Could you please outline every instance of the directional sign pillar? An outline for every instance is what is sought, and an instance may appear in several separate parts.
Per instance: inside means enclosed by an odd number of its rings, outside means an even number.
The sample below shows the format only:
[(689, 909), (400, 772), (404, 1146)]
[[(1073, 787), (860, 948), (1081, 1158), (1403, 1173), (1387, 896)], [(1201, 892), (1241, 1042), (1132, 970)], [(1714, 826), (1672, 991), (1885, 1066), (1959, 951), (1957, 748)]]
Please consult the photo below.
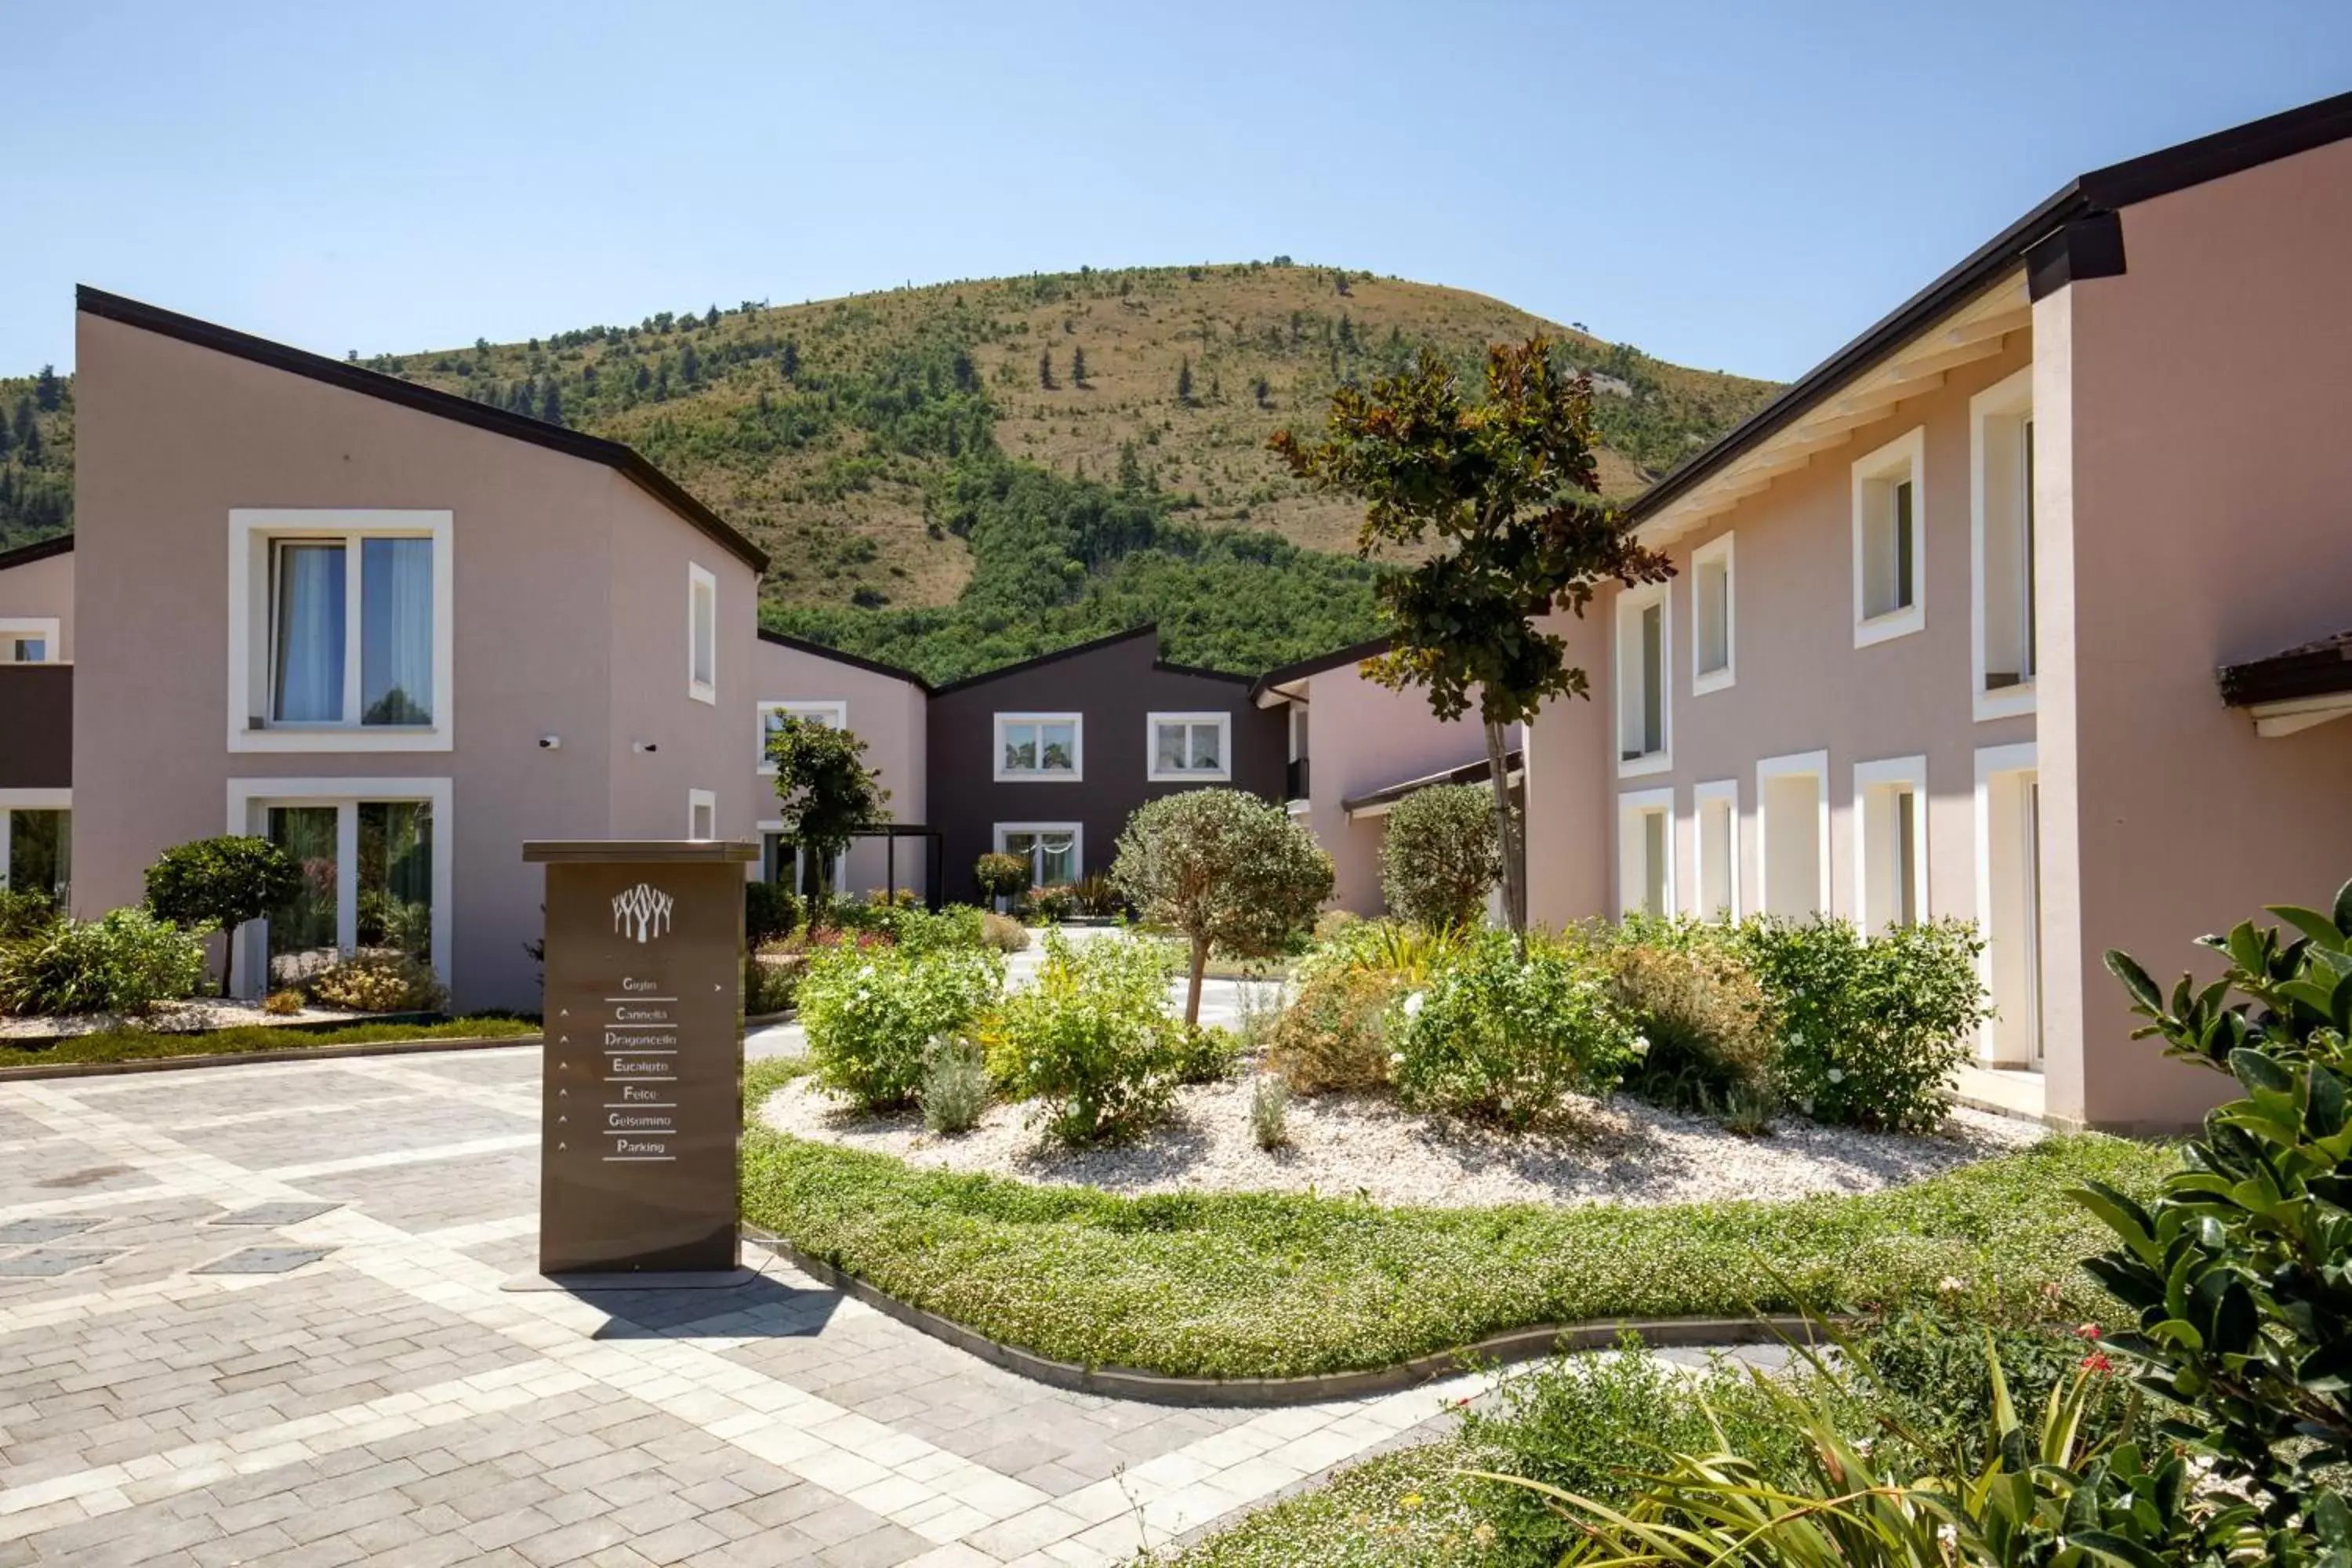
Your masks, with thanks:
[(745, 863), (756, 858), (756, 847), (740, 842), (529, 842), (523, 859), (546, 866), (545, 975), (540, 1273), (550, 1278), (734, 1271), (738, 1263)]

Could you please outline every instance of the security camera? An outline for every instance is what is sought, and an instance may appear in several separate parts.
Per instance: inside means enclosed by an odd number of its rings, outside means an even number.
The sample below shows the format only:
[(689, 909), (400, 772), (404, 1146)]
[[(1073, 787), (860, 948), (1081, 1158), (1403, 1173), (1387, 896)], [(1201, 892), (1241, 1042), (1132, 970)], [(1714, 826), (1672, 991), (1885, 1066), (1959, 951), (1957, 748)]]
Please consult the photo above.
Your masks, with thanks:
[(657, 751), (657, 743), (650, 742), (639, 742), (633, 744), (633, 751), (642, 754), (655, 754)]
[(540, 737), (538, 742), (540, 749), (548, 750), (559, 749), (561, 742), (560, 737), (551, 734)]

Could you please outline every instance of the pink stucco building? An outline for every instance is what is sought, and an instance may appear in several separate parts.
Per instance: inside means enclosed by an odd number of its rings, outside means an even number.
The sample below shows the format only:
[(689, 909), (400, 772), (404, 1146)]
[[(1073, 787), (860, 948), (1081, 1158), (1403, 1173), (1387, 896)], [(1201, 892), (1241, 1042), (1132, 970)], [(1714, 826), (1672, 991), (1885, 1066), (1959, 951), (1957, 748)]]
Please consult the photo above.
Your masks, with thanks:
[(1997, 1009), (1967, 1092), (2069, 1123), (2158, 1128), (2191, 1121), (2215, 1096), (2215, 1079), (2127, 1038), (2134, 1021), (2101, 956), (2121, 947), (2162, 974), (2192, 965), (2191, 939), (2278, 902), (2325, 903), (2352, 870), (2352, 726), (2323, 722), (2352, 708), (2342, 658), (2305, 653), (2286, 683), (2261, 679), (2266, 658), (2352, 626), (2352, 445), (2341, 437), (2342, 367), (2352, 361), (2352, 95), (2081, 176), (2027, 214), (1635, 502), (1640, 536), (1674, 560), (1671, 583), (1601, 595), (1585, 619), (1560, 618), (1574, 660), (1593, 673), (1594, 701), (1558, 704), (1535, 724), (1528, 763), (1533, 914), (1554, 922), (1632, 910), (1843, 914), (1868, 927), (1945, 914), (1975, 920), (1990, 942), (1983, 973)]

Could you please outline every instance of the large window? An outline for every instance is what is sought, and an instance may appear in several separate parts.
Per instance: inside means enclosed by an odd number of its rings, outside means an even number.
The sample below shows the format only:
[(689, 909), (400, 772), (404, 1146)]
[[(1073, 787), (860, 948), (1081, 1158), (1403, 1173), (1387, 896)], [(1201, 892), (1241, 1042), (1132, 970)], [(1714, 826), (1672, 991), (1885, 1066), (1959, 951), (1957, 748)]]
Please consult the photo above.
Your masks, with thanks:
[(1758, 763), (1758, 861), (1761, 884), (1760, 912), (1796, 919), (1830, 911), (1830, 856), (1826, 752), (1815, 752), (1767, 759)]
[(1735, 568), (1733, 535), (1727, 533), (1696, 550), (1692, 555), (1691, 591), (1693, 605), (1693, 692), (1696, 696), (1732, 686), (1735, 675)]
[(1082, 829), (1077, 824), (998, 824), (994, 831), (998, 851), (1025, 859), (1030, 865), (1033, 888), (1066, 886), (1077, 881), (1083, 874), (1081, 860)]
[(1856, 462), (1853, 468), (1853, 589), (1856, 624), (1855, 647), (1865, 646), (1921, 629), (1924, 626), (1924, 429), (1916, 428)]
[(1716, 781), (1696, 784), (1694, 792), (1693, 835), (1695, 903), (1693, 912), (1706, 920), (1737, 921), (1740, 913), (1738, 853), (1738, 786), (1737, 781)]
[(1927, 918), (1926, 880), (1927, 858), (1926, 762), (1921, 755), (1859, 764), (1854, 768), (1855, 896), (1859, 922), (1865, 934), (1875, 934), (1890, 927), (1916, 925)]
[(230, 750), (445, 750), (452, 743), (451, 514), (442, 512), (239, 510), (231, 513), (230, 647)]
[(1670, 602), (1664, 583), (1620, 593), (1616, 609), (1616, 693), (1621, 775), (1663, 771), (1670, 765), (1668, 693), (1670, 647), (1669, 626)]
[(1979, 721), (2033, 711), (2038, 647), (2035, 593), (2034, 425), (2032, 403), (2032, 370), (2029, 366), (1971, 398), (1972, 504), (1975, 716)]
[(1231, 779), (1230, 742), (1231, 717), (1227, 713), (1152, 713), (1148, 716), (1149, 778), (1150, 782), (1218, 782)]
[(1985, 942), (1978, 965), (1994, 1012), (1981, 1028), (1979, 1053), (1995, 1065), (2039, 1068), (2043, 1058), (2042, 977), (2042, 886), (2039, 837), (2041, 806), (2036, 746), (2027, 743), (1979, 749), (1976, 754), (1975, 800), (1979, 924)]
[(1672, 789), (1630, 793), (1620, 797), (1620, 914), (1665, 916), (1675, 913)]
[(61, 658), (60, 621), (52, 617), (0, 617), (0, 664), (58, 662)]
[(237, 779), (230, 782), (230, 830), (262, 835), (287, 850), (303, 874), (296, 896), (266, 917), (262, 940), (239, 942), (243, 993), (289, 984), (348, 953), (404, 953), (422, 959), (446, 980), (449, 961), (450, 785), (447, 779)]
[(771, 775), (776, 771), (768, 759), (768, 745), (771, 736), (780, 732), (787, 717), (839, 729), (847, 727), (846, 702), (840, 700), (763, 700), (757, 705), (758, 721), (759, 773)]
[(716, 680), (717, 615), (717, 580), (715, 574), (701, 566), (689, 564), (688, 628), (689, 632), (689, 695), (696, 700), (715, 704), (717, 698)]
[[(786, 836), (774, 825), (761, 824), (762, 877), (768, 881), (784, 883), (803, 900), (844, 892), (848, 889), (848, 851), (838, 853), (829, 867)], [(820, 886), (818, 871), (824, 870), (827, 876)]]
[(71, 879), (71, 818), (68, 792), (61, 790), (0, 791), (0, 889), (44, 892), (63, 903), (68, 899)]
[(1074, 713), (1043, 714), (1000, 713), (995, 716), (995, 779), (1001, 782), (1024, 781), (1075, 782), (1083, 778), (1083, 717)]

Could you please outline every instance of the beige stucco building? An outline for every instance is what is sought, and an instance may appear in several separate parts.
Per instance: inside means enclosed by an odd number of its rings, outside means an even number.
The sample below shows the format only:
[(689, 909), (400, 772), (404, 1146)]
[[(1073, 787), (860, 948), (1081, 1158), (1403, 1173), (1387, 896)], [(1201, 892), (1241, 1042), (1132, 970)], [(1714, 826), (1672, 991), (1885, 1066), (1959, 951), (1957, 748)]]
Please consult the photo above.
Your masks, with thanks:
[[(767, 732), (786, 713), (849, 729), (867, 743), (864, 761), (878, 773), (891, 823), (913, 831), (927, 824), (929, 686), (914, 673), (762, 628), (753, 652), (751, 791), (762, 849), (760, 875), (805, 890), (811, 888), (811, 869), (782, 832), (774, 768), (764, 762)], [(914, 831), (907, 837), (869, 836), (856, 840), (831, 872), (829, 886), (855, 892), (902, 889), (927, 895), (932, 890), (931, 840)]]
[(1983, 973), (1996, 1007), (1969, 1091), (2069, 1122), (2123, 1128), (2179, 1126), (2214, 1100), (2218, 1080), (2127, 1037), (2135, 1022), (2102, 957), (2120, 947), (2162, 974), (2192, 965), (2191, 940), (2281, 901), (2322, 905), (2352, 870), (2352, 729), (2307, 696), (2276, 712), (2227, 706), (2216, 674), (2352, 626), (2352, 445), (2341, 437), (2341, 367), (2352, 359), (2352, 99), (2347, 97), (2081, 177), (2023, 217), (1633, 504), (1641, 538), (1672, 557), (1671, 583), (1601, 594), (1585, 619), (1560, 618), (1574, 660), (1593, 673), (1594, 701), (1558, 704), (1535, 724), (1528, 759), (1532, 912), (1551, 923), (1637, 909), (1846, 915), (1868, 928), (1937, 915), (1975, 920), (1989, 942)]

